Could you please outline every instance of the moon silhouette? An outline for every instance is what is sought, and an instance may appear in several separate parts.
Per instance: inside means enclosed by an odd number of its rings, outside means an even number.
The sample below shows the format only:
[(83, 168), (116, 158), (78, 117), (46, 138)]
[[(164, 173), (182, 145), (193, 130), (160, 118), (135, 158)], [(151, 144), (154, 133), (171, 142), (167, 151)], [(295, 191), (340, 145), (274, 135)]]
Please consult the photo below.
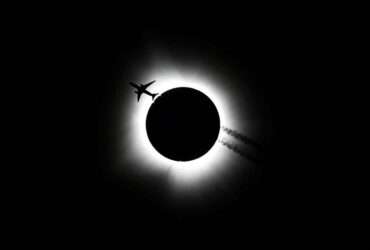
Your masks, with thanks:
[(146, 120), (146, 129), (149, 140), (152, 145), (161, 155), (172, 160), (179, 161), (188, 161), (196, 159), (207, 153), (215, 143), (218, 137), (220, 129), (220, 118), (216, 107), (209, 97), (196, 89), (184, 87), (170, 89), (165, 92), (155, 100), (149, 109)]

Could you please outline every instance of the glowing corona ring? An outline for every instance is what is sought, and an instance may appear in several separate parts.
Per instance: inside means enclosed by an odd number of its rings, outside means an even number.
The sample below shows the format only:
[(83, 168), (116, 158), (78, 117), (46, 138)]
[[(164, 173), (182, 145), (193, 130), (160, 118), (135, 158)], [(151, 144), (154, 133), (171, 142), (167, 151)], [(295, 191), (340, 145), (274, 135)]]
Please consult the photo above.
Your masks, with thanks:
[[(168, 173), (171, 183), (179, 188), (193, 186), (197, 183), (200, 187), (209, 181), (224, 168), (226, 167), (225, 160), (226, 155), (225, 150), (218, 142), (204, 155), (192, 161), (182, 162), (174, 161), (164, 157), (155, 150), (151, 144), (146, 133), (146, 117), (149, 109), (152, 102), (151, 98), (142, 97), (139, 104), (137, 103), (136, 96), (132, 94), (132, 98), (127, 108), (131, 109), (129, 117), (124, 117), (125, 121), (129, 120), (130, 133), (128, 138), (123, 145), (126, 154), (130, 155), (130, 161), (134, 162), (140, 161), (138, 168), (143, 168), (148, 171), (156, 173)], [(227, 91), (220, 82), (214, 79), (204, 77), (199, 73), (192, 71), (192, 73), (182, 72), (162, 67), (161, 70), (154, 69), (144, 77), (143, 82), (148, 82), (156, 79), (156, 83), (150, 87), (150, 91), (157, 93), (163, 93), (168, 90), (179, 87), (187, 87), (196, 89), (206, 94), (214, 103), (219, 113), (221, 127), (227, 122), (228, 126), (233, 126), (235, 123), (231, 116), (232, 112), (231, 106), (232, 100), (227, 99), (225, 92)], [(220, 132), (218, 140), (222, 134)]]

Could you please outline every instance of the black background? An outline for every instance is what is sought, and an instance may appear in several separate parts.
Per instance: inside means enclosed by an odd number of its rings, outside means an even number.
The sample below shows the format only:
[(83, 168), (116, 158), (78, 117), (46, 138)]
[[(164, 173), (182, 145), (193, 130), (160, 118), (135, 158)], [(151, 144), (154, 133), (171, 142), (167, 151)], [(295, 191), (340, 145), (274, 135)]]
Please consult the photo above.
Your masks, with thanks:
[[(211, 18), (206, 15), (173, 16), (161, 17), (159, 22), (154, 12), (153, 17), (140, 22), (140, 15), (129, 20), (129, 26), (126, 21), (106, 23), (99, 32), (93, 35), (97, 42), (92, 51), (95, 81), (98, 91), (98, 139), (99, 151), (98, 172), (93, 180), (96, 191), (92, 195), (96, 204), (97, 212), (96, 217), (108, 224), (112, 223), (126, 228), (150, 228), (150, 231), (173, 230), (181, 234), (189, 232), (197, 232), (211, 235), (217, 232), (244, 234), (244, 229), (262, 233), (271, 230), (281, 230), (282, 225), (292, 227), (301, 226), (313, 219), (312, 196), (315, 186), (310, 180), (313, 171), (309, 159), (305, 156), (308, 144), (303, 143), (310, 134), (306, 110), (312, 103), (304, 103), (309, 94), (309, 76), (306, 71), (305, 66), (315, 67), (311, 52), (312, 48), (308, 38), (302, 32), (305, 28), (304, 24), (295, 25), (293, 20), (280, 20), (285, 17), (267, 14), (263, 15), (237, 12), (226, 16), (215, 15)], [(205, 206), (190, 203), (180, 207), (172, 208), (162, 201), (162, 190), (149, 180), (147, 186), (126, 179), (110, 178), (105, 170), (109, 161), (112, 140), (107, 139), (111, 124), (103, 121), (110, 121), (109, 113), (114, 104), (110, 102), (110, 98), (116, 87), (115, 81), (121, 72), (122, 65), (127, 66), (148, 37), (147, 33), (181, 51), (189, 48), (201, 51), (207, 50), (211, 53), (215, 50), (229, 62), (231, 57), (234, 62), (235, 71), (242, 75), (247, 71), (253, 82), (256, 93), (263, 93), (266, 106), (271, 110), (269, 118), (273, 125), (274, 132), (266, 158), (266, 163), (254, 178), (248, 182), (236, 184), (232, 191), (233, 199), (220, 195), (215, 203)]]
[[(281, 235), (291, 237), (305, 236), (303, 232), (312, 227), (321, 232), (333, 221), (325, 205), (330, 199), (321, 183), (326, 181), (325, 168), (318, 148), (320, 121), (325, 112), (312, 112), (319, 109), (320, 91), (325, 81), (322, 72), (325, 60), (325, 29), (321, 29), (302, 11), (291, 12), (274, 6), (255, 9), (248, 6), (237, 8), (209, 5), (179, 6), (171, 10), (166, 7), (153, 9), (149, 6), (144, 9), (119, 8), (115, 12), (93, 11), (76, 12), (76, 20), (47, 26), (56, 33), (51, 39), (54, 43), (44, 42), (45, 46), (57, 63), (49, 65), (53, 73), (45, 73), (47, 80), (54, 82), (41, 92), (54, 106), (40, 104), (48, 111), (42, 129), (48, 133), (42, 154), (46, 162), (40, 177), (39, 188), (27, 197), (28, 204), (34, 204), (30, 210), (52, 225), (62, 223), (73, 231), (91, 231), (100, 236), (112, 231), (119, 234), (111, 237), (129, 239), (132, 235), (144, 242), (147, 236), (157, 236), (165, 241), (169, 238), (220, 238), (235, 239), (244, 242), (255, 235), (262, 239), (268, 235)], [(113, 165), (113, 155), (116, 145), (112, 135), (115, 102), (113, 98), (122, 69), (128, 66), (144, 44), (147, 34), (151, 34), (170, 46), (185, 50), (189, 48), (210, 53), (217, 51), (217, 59), (234, 62), (233, 68), (243, 77), (246, 68), (256, 93), (263, 93), (268, 116), (273, 125), (273, 133), (270, 138), (264, 165), (248, 183), (238, 182), (232, 192), (233, 198), (219, 196), (211, 206), (202, 206), (190, 203), (181, 208), (172, 209), (161, 200), (163, 190), (155, 188), (155, 181), (147, 180), (149, 184), (145, 185), (126, 179), (115, 178), (108, 169)]]

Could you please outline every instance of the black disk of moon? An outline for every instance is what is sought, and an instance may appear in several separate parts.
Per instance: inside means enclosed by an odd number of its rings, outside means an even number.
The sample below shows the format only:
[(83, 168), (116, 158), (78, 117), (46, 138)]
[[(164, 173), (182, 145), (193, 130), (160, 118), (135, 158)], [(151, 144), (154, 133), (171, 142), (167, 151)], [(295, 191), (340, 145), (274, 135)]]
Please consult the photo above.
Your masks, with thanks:
[(148, 112), (146, 120), (146, 129), (149, 140), (156, 151), (165, 157), (177, 161), (188, 161), (196, 159), (207, 153), (215, 143), (218, 137), (220, 129), (220, 119), (216, 107), (209, 97), (196, 89), (181, 87), (168, 90), (156, 99), (151, 106)]

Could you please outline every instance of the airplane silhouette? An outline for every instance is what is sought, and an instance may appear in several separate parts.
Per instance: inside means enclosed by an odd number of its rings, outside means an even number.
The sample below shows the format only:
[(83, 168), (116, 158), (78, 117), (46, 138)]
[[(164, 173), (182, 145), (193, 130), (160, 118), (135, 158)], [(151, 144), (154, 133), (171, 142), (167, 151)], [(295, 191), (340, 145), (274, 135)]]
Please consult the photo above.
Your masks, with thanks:
[(152, 84), (156, 81), (155, 80), (153, 81), (152, 81), (148, 83), (143, 85), (144, 84), (140, 84), (138, 85), (134, 83), (130, 82), (129, 84), (135, 88), (136, 88), (135, 93), (139, 94), (138, 95), (137, 97), (138, 103), (142, 93), (144, 93), (152, 97), (153, 101), (155, 97), (155, 96), (159, 94), (157, 93), (154, 94), (149, 92), (145, 89), (147, 88)]

